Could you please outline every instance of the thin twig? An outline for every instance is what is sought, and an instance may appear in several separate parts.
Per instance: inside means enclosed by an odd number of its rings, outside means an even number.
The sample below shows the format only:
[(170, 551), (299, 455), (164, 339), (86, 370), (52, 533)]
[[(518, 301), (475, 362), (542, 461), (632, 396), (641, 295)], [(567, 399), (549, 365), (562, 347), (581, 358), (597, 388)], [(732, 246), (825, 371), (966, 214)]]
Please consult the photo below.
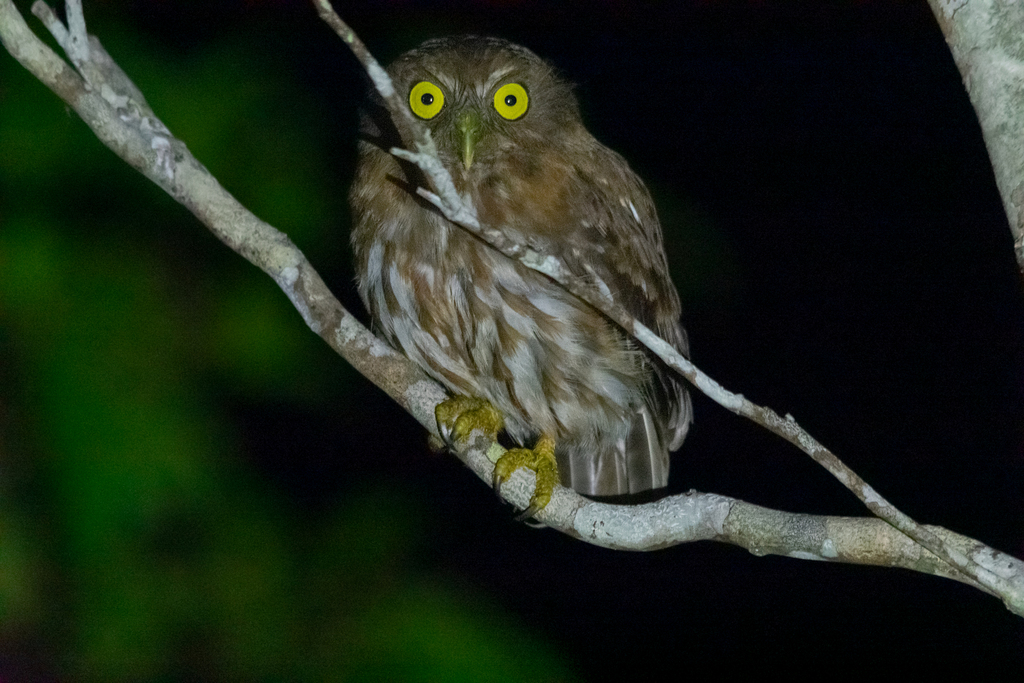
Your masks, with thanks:
[(39, 19), (55, 39), (59, 46), (67, 53), (69, 33), (67, 29), (48, 5), (41, 1), (37, 1), (32, 5), (31, 10), (34, 15)]
[(89, 43), (81, 0), (65, 0), (65, 7), (68, 25), (68, 41), (64, 48), (73, 64), (79, 69), (90, 60), (90, 54)]

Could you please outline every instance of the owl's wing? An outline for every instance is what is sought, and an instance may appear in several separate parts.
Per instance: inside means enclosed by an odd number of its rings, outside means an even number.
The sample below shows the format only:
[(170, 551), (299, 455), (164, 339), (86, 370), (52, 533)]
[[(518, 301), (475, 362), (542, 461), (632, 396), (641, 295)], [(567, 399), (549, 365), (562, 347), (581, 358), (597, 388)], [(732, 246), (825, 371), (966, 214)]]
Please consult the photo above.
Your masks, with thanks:
[(623, 158), (588, 135), (584, 150), (553, 149), (534, 154), (517, 169), (486, 179), (487, 190), (474, 198), (483, 223), (504, 230), (515, 240), (558, 257), (574, 275), (608, 292), (635, 317), (685, 353), (687, 343), (679, 325), (680, 303), (669, 275), (658, 218), (649, 192)]
[[(531, 175), (503, 179), (508, 185), (507, 196), (518, 198), (515, 204), (483, 200), (480, 218), (486, 223), (510, 231), (513, 238), (559, 258), (574, 275), (607, 292), (632, 315), (687, 356), (687, 337), (679, 322), (681, 308), (664, 253), (661, 230), (650, 193), (622, 157), (587, 136), (587, 142), (566, 155), (565, 150), (541, 152), (533, 161)], [(643, 350), (654, 371), (644, 405), (638, 406), (630, 437), (617, 454), (606, 454), (607, 461), (582, 456), (572, 463), (570, 474), (573, 488), (581, 492), (602, 495), (665, 487), (668, 475), (668, 452), (680, 446), (691, 422), (691, 404), (682, 382), (655, 357)]]
[[(570, 269), (584, 276), (593, 275), (609, 288), (614, 298), (639, 320), (659, 333), (669, 332), (679, 326), (680, 306), (678, 296), (669, 275), (660, 225), (649, 192), (620, 156), (605, 148), (599, 148), (590, 154), (594, 163), (585, 168), (575, 168), (579, 186), (578, 195), (582, 200), (574, 213), (577, 224), (568, 231), (573, 237), (571, 249), (562, 255)], [(674, 343), (680, 340), (668, 339)]]
[[(621, 156), (596, 142), (589, 155), (593, 163), (574, 169), (579, 185), (576, 190), (583, 201), (577, 205), (575, 227), (567, 231), (570, 238), (561, 256), (569, 269), (579, 277), (595, 279), (598, 287), (607, 286), (614, 300), (685, 356), (689, 357), (688, 340), (680, 322), (681, 308), (677, 292), (671, 279), (663, 244), (663, 237), (653, 201), (646, 187)], [(680, 378), (649, 352), (648, 358), (653, 367), (653, 382), (646, 406), (640, 409), (626, 450), (637, 463), (632, 467), (644, 469), (647, 452), (654, 468), (659, 457), (666, 459), (663, 486), (667, 483), (667, 453), (680, 447), (692, 420), (692, 408), (689, 396)]]

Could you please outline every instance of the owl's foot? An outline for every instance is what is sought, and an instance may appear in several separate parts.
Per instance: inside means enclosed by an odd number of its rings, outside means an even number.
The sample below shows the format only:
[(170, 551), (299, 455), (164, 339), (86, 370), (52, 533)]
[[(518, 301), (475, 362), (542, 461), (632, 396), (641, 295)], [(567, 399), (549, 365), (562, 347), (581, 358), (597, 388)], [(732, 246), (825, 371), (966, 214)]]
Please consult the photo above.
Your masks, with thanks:
[(503, 415), (485, 399), (463, 396), (455, 396), (440, 403), (435, 409), (435, 415), (440, 433), (444, 439), (451, 443), (463, 441), (477, 428), (493, 441), (497, 441), (497, 435), (503, 427)]
[(550, 500), (555, 486), (559, 479), (555, 454), (555, 440), (543, 434), (536, 443), (533, 449), (519, 448), (509, 450), (499, 458), (495, 465), (493, 479), (493, 486), (497, 492), (501, 486), (519, 468), (528, 468), (536, 473), (536, 485), (528, 507), (515, 518), (521, 521), (530, 517), (546, 507)]

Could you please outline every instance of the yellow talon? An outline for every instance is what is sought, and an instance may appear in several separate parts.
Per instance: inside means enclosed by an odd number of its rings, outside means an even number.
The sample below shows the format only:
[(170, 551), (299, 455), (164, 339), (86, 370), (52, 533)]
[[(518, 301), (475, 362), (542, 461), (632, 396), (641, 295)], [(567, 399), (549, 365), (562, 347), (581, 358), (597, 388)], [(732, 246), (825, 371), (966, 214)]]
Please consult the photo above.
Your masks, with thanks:
[(550, 500), (559, 477), (555, 455), (555, 440), (543, 434), (535, 444), (534, 449), (518, 448), (509, 450), (499, 458), (494, 468), (493, 485), (496, 491), (500, 491), (501, 485), (519, 468), (528, 468), (536, 473), (536, 485), (528, 507), (516, 517), (520, 520), (527, 519), (546, 507)]
[(460, 442), (466, 439), (474, 429), (479, 429), (492, 441), (496, 441), (498, 432), (504, 427), (502, 414), (484, 399), (464, 396), (456, 396), (440, 403), (435, 409), (435, 416), (441, 436), (449, 442)]
[[(550, 500), (559, 477), (555, 455), (555, 441), (551, 436), (542, 435), (532, 448), (517, 448), (506, 451), (495, 463), (492, 486), (500, 493), (500, 488), (518, 468), (526, 468), (536, 472), (536, 485), (528, 507), (516, 517), (520, 520), (527, 519), (546, 507)], [(479, 429), (492, 441), (496, 441), (498, 432), (503, 429), (504, 423), (502, 414), (484, 399), (464, 396), (455, 396), (439, 404), (434, 411), (441, 436), (449, 443), (463, 442), (474, 430)]]

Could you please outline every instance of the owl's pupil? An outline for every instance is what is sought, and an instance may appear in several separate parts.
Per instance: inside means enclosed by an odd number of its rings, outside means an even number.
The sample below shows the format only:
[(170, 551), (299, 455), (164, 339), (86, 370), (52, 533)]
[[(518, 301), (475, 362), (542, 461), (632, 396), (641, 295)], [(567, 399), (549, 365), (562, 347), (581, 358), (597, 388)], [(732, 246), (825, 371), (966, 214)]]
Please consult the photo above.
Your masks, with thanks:
[(426, 106), (432, 105), (434, 101), (434, 97), (431, 93), (426, 93), (421, 96), (421, 103)]
[(514, 107), (517, 101), (517, 99), (515, 96), (510, 94), (505, 97), (504, 102), (506, 106), (510, 107)]

